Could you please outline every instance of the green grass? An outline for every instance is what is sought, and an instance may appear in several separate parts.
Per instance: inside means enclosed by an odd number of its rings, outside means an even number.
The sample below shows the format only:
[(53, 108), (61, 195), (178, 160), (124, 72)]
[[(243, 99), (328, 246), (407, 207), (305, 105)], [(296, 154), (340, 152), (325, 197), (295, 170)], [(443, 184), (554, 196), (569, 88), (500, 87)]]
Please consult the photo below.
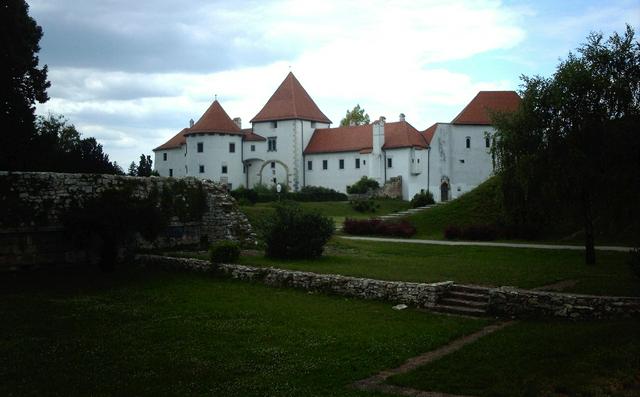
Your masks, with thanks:
[(497, 199), (500, 186), (496, 178), (491, 178), (473, 190), (452, 201), (431, 208), (408, 217), (409, 221), (417, 228), (417, 234), (412, 238), (427, 239), (443, 239), (443, 233), (445, 228), (450, 225), (462, 226), (474, 224), (495, 224), (500, 217), (501, 209)]
[[(325, 202), (302, 202), (300, 203), (303, 208), (319, 212), (324, 215), (334, 219), (336, 225), (340, 225), (346, 217), (357, 218), (367, 218), (401, 211), (410, 208), (410, 202), (399, 200), (379, 199), (374, 201), (380, 206), (375, 213), (363, 213), (353, 210), (347, 201)], [(262, 219), (274, 211), (273, 207), (275, 203), (258, 203), (252, 206), (241, 206), (240, 209), (245, 213), (252, 224), (257, 224), (260, 219)]]
[(331, 273), (380, 279), (425, 282), (452, 280), (457, 282), (495, 286), (509, 285), (524, 288), (534, 288), (565, 280), (578, 280), (577, 284), (567, 290), (578, 293), (640, 296), (640, 279), (634, 275), (627, 263), (628, 254), (613, 252), (597, 252), (598, 263), (594, 266), (586, 266), (581, 251), (461, 246), (446, 246), (403, 243), (387, 243), (364, 241), (352, 241), (335, 237), (328, 245), (324, 257), (312, 260), (278, 260), (267, 258), (262, 255), (240, 257), (240, 264), (259, 266), (267, 266), (324, 273)]
[(640, 396), (640, 320), (626, 321), (581, 323), (553, 322), (522, 322), (506, 328), (435, 362), (420, 368), (410, 373), (396, 376), (390, 379), (390, 383), (425, 390), (479, 396)]
[(413, 310), (393, 311), (390, 304), (314, 294), (192, 274), (130, 271), (116, 274), (46, 274), (38, 273), (4, 275), (0, 282), (0, 395), (7, 396), (108, 396), (206, 395), (221, 396), (367, 396), (371, 395), (346, 388), (349, 383), (401, 363), (408, 358), (437, 347), (455, 338), (484, 326), (486, 321), (427, 314)]

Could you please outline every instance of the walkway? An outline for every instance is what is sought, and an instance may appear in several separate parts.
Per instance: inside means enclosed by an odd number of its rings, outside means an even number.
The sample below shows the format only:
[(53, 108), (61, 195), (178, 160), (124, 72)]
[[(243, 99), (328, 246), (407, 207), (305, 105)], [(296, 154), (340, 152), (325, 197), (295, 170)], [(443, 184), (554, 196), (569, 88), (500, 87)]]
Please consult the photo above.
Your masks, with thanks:
[[(394, 242), (401, 243), (424, 244), (437, 245), (460, 246), (473, 246), (496, 247), (520, 248), (548, 249), (553, 250), (584, 250), (584, 246), (572, 245), (539, 244), (521, 243), (509, 243), (487, 242), (465, 241), (433, 240), (410, 239), (394, 238), (362, 237), (350, 236), (338, 236), (341, 238), (352, 240), (356, 240), (380, 242)], [(595, 246), (595, 250), (606, 251), (627, 252), (631, 251), (635, 247), (617, 246)]]

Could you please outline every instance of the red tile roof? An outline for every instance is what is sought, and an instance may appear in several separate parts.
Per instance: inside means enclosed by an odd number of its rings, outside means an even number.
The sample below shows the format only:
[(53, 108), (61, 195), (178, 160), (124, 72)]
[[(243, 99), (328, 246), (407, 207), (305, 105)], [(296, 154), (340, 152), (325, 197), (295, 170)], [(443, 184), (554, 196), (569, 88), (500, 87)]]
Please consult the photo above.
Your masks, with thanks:
[(279, 120), (294, 119), (300, 119), (328, 123), (332, 123), (318, 107), (294, 75), (290, 72), (262, 109), (250, 122), (255, 122)]
[(258, 134), (254, 133), (252, 129), (250, 128), (248, 129), (242, 129), (243, 134), (243, 140), (246, 141), (266, 141), (266, 138), (263, 137)]
[[(372, 124), (365, 125), (320, 129), (315, 130), (304, 152), (306, 154), (359, 151), (361, 153), (371, 153), (373, 142), (372, 132)], [(385, 124), (384, 128), (385, 134), (385, 143), (382, 149), (388, 149), (410, 147), (416, 147), (427, 148), (427, 144), (424, 139), (416, 129), (407, 122), (391, 122)]]
[(184, 129), (170, 139), (165, 143), (152, 150), (154, 151), (163, 150), (174, 149), (179, 148), (186, 143), (185, 133), (189, 130), (188, 128), (184, 128)]
[(434, 124), (425, 130), (420, 132), (420, 133), (424, 138), (426, 142), (430, 145), (433, 137), (436, 131), (437, 127), (439, 123), (434, 123)]
[(197, 133), (217, 133), (242, 135), (241, 129), (237, 125), (228, 115), (216, 99), (210, 106), (196, 123), (189, 130), (186, 135)]
[(480, 91), (466, 107), (453, 119), (452, 124), (492, 125), (490, 118), (491, 112), (500, 111), (515, 111), (518, 107), (520, 103), (520, 98), (515, 91)]

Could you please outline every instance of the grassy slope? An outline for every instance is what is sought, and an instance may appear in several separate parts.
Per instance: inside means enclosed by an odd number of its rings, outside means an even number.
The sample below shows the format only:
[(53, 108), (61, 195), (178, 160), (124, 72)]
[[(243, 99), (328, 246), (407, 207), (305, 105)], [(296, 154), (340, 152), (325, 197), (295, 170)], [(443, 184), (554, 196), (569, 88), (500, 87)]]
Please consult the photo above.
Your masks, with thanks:
[(392, 383), (424, 390), (479, 396), (640, 396), (640, 321), (635, 320), (626, 321), (581, 323), (553, 322), (522, 322), (502, 330), (416, 371), (392, 378)]
[[(329, 202), (301, 202), (302, 207), (309, 210), (317, 211), (326, 216), (332, 217), (337, 224), (341, 224), (345, 217), (358, 218), (367, 218), (386, 214), (404, 210), (411, 208), (409, 202), (400, 200), (375, 200), (379, 207), (375, 213), (363, 213), (353, 210), (347, 201)], [(257, 221), (272, 212), (274, 203), (258, 203), (252, 206), (241, 206), (240, 208), (247, 216), (252, 224), (256, 224)]]
[(432, 315), (412, 310), (393, 311), (390, 304), (311, 294), (303, 292), (180, 273), (147, 273), (114, 274), (6, 275), (0, 281), (0, 396), (59, 395), (66, 396), (111, 395), (328, 396), (368, 396), (345, 387), (350, 383), (411, 357), (485, 325), (485, 321)]
[(425, 282), (452, 280), (457, 282), (498, 286), (507, 285), (529, 288), (551, 284), (563, 280), (578, 280), (578, 284), (568, 290), (581, 293), (640, 296), (640, 278), (634, 276), (626, 262), (626, 254), (611, 252), (598, 252), (598, 264), (594, 266), (585, 266), (582, 252), (562, 250), (546, 250), (485, 247), (457, 247), (400, 243), (385, 243), (362, 241), (352, 241), (334, 238), (327, 247), (324, 257), (313, 260), (277, 260), (266, 258), (262, 255), (241, 257), (240, 263), (246, 265), (269, 266), (322, 273), (332, 273), (380, 279)]
[(497, 200), (498, 191), (499, 187), (497, 179), (492, 178), (480, 185), (475, 189), (463, 195), (457, 199), (411, 216), (409, 219), (416, 227), (418, 232), (413, 238), (436, 239), (442, 239), (444, 229), (449, 225), (454, 225), (461, 226), (473, 224), (494, 224), (499, 217), (501, 210)]

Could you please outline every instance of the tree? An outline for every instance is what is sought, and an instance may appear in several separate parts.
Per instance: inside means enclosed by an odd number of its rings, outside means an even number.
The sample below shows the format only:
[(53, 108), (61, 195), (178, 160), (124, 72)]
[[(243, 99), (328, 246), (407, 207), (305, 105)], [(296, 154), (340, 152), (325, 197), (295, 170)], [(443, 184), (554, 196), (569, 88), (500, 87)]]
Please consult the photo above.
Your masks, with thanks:
[(616, 33), (604, 41), (602, 34), (590, 33), (586, 42), (557, 66), (556, 71), (551, 78), (522, 76), (522, 102), (518, 112), (493, 115), (497, 131), (492, 149), (501, 176), (503, 197), (508, 220), (521, 228), (533, 227), (540, 228), (572, 215), (581, 221), (585, 238), (585, 262), (595, 264), (595, 224), (599, 211), (606, 209), (609, 214), (617, 210), (610, 207), (617, 206), (638, 215), (638, 199), (640, 192), (640, 115), (640, 44), (634, 40), (634, 30), (629, 25), (622, 36)]
[(141, 154), (139, 164), (137, 167), (137, 176), (146, 177), (147, 177), (151, 176), (153, 172), (152, 165), (153, 161), (152, 161), (150, 156), (149, 155), (145, 156), (144, 154)]
[(34, 105), (36, 101), (42, 103), (49, 99), (46, 92), (51, 83), (47, 81), (47, 66), (38, 67), (39, 60), (36, 55), (40, 49), (39, 42), (42, 36), (42, 30), (28, 14), (28, 6), (24, 0), (6, 0), (0, 7), (0, 121), (3, 131), (0, 135), (0, 169), (25, 169), (35, 156), (42, 156), (42, 153), (33, 152), (30, 143), (35, 133), (34, 118)]
[(129, 166), (127, 175), (130, 176), (137, 176), (138, 174), (138, 168), (136, 164), (132, 161)]
[(30, 141), (30, 148), (35, 154), (26, 169), (36, 171), (83, 173), (123, 174), (120, 167), (109, 161), (108, 155), (103, 152), (103, 148), (93, 137), (83, 138), (74, 125), (69, 123), (65, 116), (49, 114), (47, 117), (37, 116), (35, 123), (35, 132)]
[(341, 121), (340, 125), (342, 126), (361, 125), (370, 123), (369, 115), (365, 113), (365, 110), (361, 108), (358, 103), (351, 111), (347, 110), (345, 117)]

